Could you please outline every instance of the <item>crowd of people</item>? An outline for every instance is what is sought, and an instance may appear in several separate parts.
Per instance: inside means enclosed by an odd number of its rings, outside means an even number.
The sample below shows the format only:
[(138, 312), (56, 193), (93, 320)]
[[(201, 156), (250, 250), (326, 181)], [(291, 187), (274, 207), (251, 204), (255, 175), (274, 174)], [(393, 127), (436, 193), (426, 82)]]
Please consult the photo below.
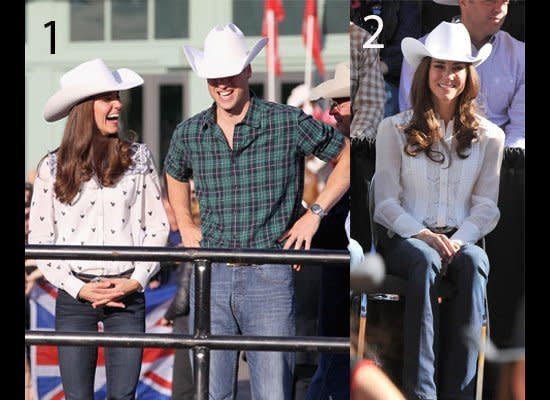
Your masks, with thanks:
[[(425, 33), (421, 1), (360, 0), (351, 2), (350, 59), (336, 64), (334, 75), (312, 88), (298, 86), (285, 104), (264, 101), (250, 89), (253, 61), (268, 42), (265, 37), (248, 46), (245, 34), (233, 23), (213, 27), (205, 37), (203, 49), (185, 45), (182, 50), (193, 72), (205, 81), (213, 105), (176, 125), (161, 173), (147, 145), (123, 137), (119, 120), (123, 107), (120, 92), (143, 85), (143, 77), (128, 68), (112, 70), (99, 58), (80, 63), (62, 76), (59, 89), (44, 105), (44, 120), (51, 122), (67, 118), (60, 146), (43, 157), (36, 169), (36, 176), (25, 186), (26, 244), (146, 246), (241, 249), (346, 249), (352, 240), (365, 251), (371, 248), (368, 188), (376, 175), (374, 221), (388, 232), (380, 248), (388, 272), (408, 280), (404, 320), (403, 385), (397, 388), (374, 358), (360, 354), (321, 353), (304, 397), (308, 400), (335, 399), (432, 399), (474, 398), (478, 349), (467, 345), (460, 333), (466, 327), (481, 331), (493, 266), (504, 262), (502, 253), (523, 264), (523, 240), (502, 247), (505, 232), (497, 227), (512, 223), (519, 229), (517, 201), (523, 197), (524, 123), (524, 44), (501, 29), (508, 11), (508, 0), (433, 0), (444, 7), (457, 6), (460, 14), (448, 22), (442, 19)], [(193, 332), (195, 290), (193, 270), (189, 262), (161, 268), (159, 262), (40, 260), (26, 262), (26, 295), (40, 278), (57, 287), (55, 330), (94, 333), (100, 320), (106, 332), (145, 332), (145, 288), (153, 289), (171, 279), (177, 282), (176, 295), (160, 323), (182, 333)], [(214, 263), (211, 278), (211, 335), (293, 336), (297, 333), (295, 278), (301, 265)], [(321, 267), (317, 335), (358, 339), (350, 324), (350, 268), (345, 264)], [(296, 353), (289, 352), (246, 351), (253, 399), (293, 399)], [(65, 399), (93, 398), (97, 347), (58, 346), (59, 364)], [(105, 348), (108, 398), (134, 399), (141, 367), (143, 348)], [(239, 351), (230, 350), (210, 351), (209, 396), (215, 399), (235, 398)], [(174, 363), (172, 399), (192, 399), (195, 391), (189, 350), (177, 350)], [(442, 308), (435, 289), (442, 279), (451, 281), (456, 291)], [(363, 16), (374, 13), (382, 16), (385, 27), (381, 36)], [(383, 50), (362, 46), (373, 39), (384, 44)], [(345, 221), (350, 215), (351, 227), (346, 236)], [(329, 103), (325, 110), (319, 106), (320, 99)]]

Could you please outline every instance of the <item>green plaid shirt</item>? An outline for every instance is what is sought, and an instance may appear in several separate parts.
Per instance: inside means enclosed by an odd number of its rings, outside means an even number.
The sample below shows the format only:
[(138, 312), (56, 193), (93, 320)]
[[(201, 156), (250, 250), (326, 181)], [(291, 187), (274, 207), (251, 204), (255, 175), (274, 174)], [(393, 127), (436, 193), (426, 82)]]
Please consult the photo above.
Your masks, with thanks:
[(243, 120), (235, 126), (232, 151), (219, 126), (215, 122), (216, 103), (208, 109), (180, 123), (175, 129), (165, 162), (165, 167), (168, 174), (179, 181), (186, 182), (193, 177), (201, 214), (202, 248), (274, 248), (283, 246), (276, 240), (301, 216), (304, 179), (304, 155), (313, 154), (327, 162), (338, 155), (344, 142), (344, 136), (329, 125), (319, 122), (296, 108), (280, 104), (267, 102), (251, 94), (251, 104)]

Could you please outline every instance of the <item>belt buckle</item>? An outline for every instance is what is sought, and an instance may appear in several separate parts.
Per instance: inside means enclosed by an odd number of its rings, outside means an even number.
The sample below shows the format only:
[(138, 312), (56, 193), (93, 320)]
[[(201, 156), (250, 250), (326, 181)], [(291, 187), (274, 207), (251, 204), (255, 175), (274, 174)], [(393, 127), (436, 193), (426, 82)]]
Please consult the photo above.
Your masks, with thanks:
[(448, 233), (455, 229), (455, 227), (445, 226), (443, 227), (433, 227), (429, 228), (432, 232), (440, 234), (443, 234)]

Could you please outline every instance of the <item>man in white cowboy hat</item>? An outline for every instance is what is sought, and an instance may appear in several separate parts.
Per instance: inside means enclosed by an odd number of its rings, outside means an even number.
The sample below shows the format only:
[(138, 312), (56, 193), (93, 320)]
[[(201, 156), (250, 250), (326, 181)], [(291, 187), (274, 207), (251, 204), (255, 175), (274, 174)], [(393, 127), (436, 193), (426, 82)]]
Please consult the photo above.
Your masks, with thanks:
[[(321, 268), (321, 284), (319, 296), (319, 316), (318, 335), (332, 337), (349, 337), (349, 264), (344, 265), (326, 265)], [(350, 379), (349, 370), (349, 354), (321, 353), (316, 371), (307, 389), (305, 400), (325, 398), (348, 399), (350, 391), (349, 386)], [(350, 67), (349, 62), (342, 62), (336, 65), (334, 77), (323, 82), (312, 89), (310, 95), (310, 100), (326, 99), (330, 101), (329, 113), (336, 119), (336, 128), (348, 138), (350, 134), (351, 116), (350, 83)], [(312, 247), (323, 249), (347, 250), (348, 240), (345, 229), (345, 223), (349, 210), (349, 190), (336, 204), (322, 221), (320, 226), (312, 241)]]
[[(184, 45), (184, 52), (194, 72), (207, 80), (208, 90), (214, 102), (211, 107), (179, 124), (174, 132), (165, 163), (169, 196), (185, 247), (223, 248), (249, 248), (308, 249), (322, 219), (349, 187), (349, 142), (343, 135), (331, 126), (318, 122), (295, 107), (263, 101), (250, 91), (248, 81), (252, 73), (251, 62), (268, 41), (263, 37), (248, 51), (244, 35), (238, 27), (230, 23), (212, 28), (204, 42), (204, 51)], [(294, 332), (294, 292), (291, 265), (249, 265), (224, 263), (213, 266), (211, 283), (211, 333), (219, 335), (292, 336)], [(253, 399), (291, 399), (294, 362), (294, 352), (247, 352)], [(210, 365), (210, 397), (216, 399), (234, 397), (238, 351), (212, 351)], [(333, 160), (335, 166), (324, 189), (309, 210), (302, 209), (304, 156), (313, 154), (325, 161)], [(201, 213), (201, 227), (195, 226), (190, 217), (189, 180), (192, 175)], [(191, 314), (194, 313), (194, 285), (191, 289)]]
[[(493, 48), (489, 57), (477, 70), (481, 83), (481, 91), (478, 99), (488, 119), (502, 128), (506, 135), (505, 147), (512, 147), (525, 148), (525, 44), (500, 29), (508, 12), (508, 0), (487, 1), (483, 0), (433, 0), (437, 3), (447, 5), (460, 5), (461, 16), (453, 18), (453, 22), (462, 22), (469, 32), (472, 44), (472, 50), (475, 55), (487, 43), (491, 43)], [(410, 65), (404, 60), (402, 67), (399, 95), (400, 111), (410, 108), (410, 100), (409, 95), (413, 71)], [(424, 42), (427, 35), (418, 40)]]

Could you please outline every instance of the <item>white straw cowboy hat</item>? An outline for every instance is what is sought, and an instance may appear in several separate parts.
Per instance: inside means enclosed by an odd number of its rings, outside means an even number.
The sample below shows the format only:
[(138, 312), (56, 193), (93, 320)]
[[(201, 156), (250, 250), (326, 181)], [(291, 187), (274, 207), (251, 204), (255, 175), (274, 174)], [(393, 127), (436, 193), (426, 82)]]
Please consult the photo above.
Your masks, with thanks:
[(247, 49), (246, 42), (243, 32), (232, 22), (224, 26), (217, 25), (209, 32), (204, 41), (204, 52), (187, 45), (183, 45), (183, 50), (188, 61), (194, 72), (201, 78), (219, 78), (233, 76), (238, 74), (244, 70), (252, 61), (267, 43), (268, 39), (264, 37), (256, 42), (250, 50)]
[(419, 40), (409, 37), (404, 38), (401, 43), (401, 47), (404, 57), (415, 70), (426, 56), (438, 59), (471, 63), (475, 66), (480, 65), (490, 54), (492, 47), (490, 43), (485, 44), (479, 51), (477, 57), (471, 56), (471, 48), (472, 48), (470, 36), (465, 26), (461, 23), (454, 23), (442, 22), (431, 32), (427, 36), (424, 44)]
[(350, 66), (348, 62), (343, 62), (336, 65), (334, 78), (325, 81), (312, 89), (310, 96), (310, 100), (316, 100), (320, 98), (337, 98), (350, 97), (351, 93), (350, 84)]
[(113, 71), (109, 69), (102, 59), (95, 59), (83, 63), (72, 69), (63, 75), (60, 79), (61, 89), (57, 91), (54, 95), (50, 97), (45, 106), (43, 115), (46, 121), (51, 122), (56, 121), (68, 115), (72, 107), (81, 101), (91, 96), (98, 94), (107, 92), (125, 90), (142, 85), (144, 81), (141, 76), (129, 69), (123, 68)]
[(459, 5), (459, 1), (457, 0), (432, 0), (436, 3), (443, 5), (453, 6), (457, 6)]
[(310, 94), (311, 91), (309, 87), (304, 84), (301, 84), (293, 88), (285, 104), (296, 107), (300, 107), (309, 100)]

